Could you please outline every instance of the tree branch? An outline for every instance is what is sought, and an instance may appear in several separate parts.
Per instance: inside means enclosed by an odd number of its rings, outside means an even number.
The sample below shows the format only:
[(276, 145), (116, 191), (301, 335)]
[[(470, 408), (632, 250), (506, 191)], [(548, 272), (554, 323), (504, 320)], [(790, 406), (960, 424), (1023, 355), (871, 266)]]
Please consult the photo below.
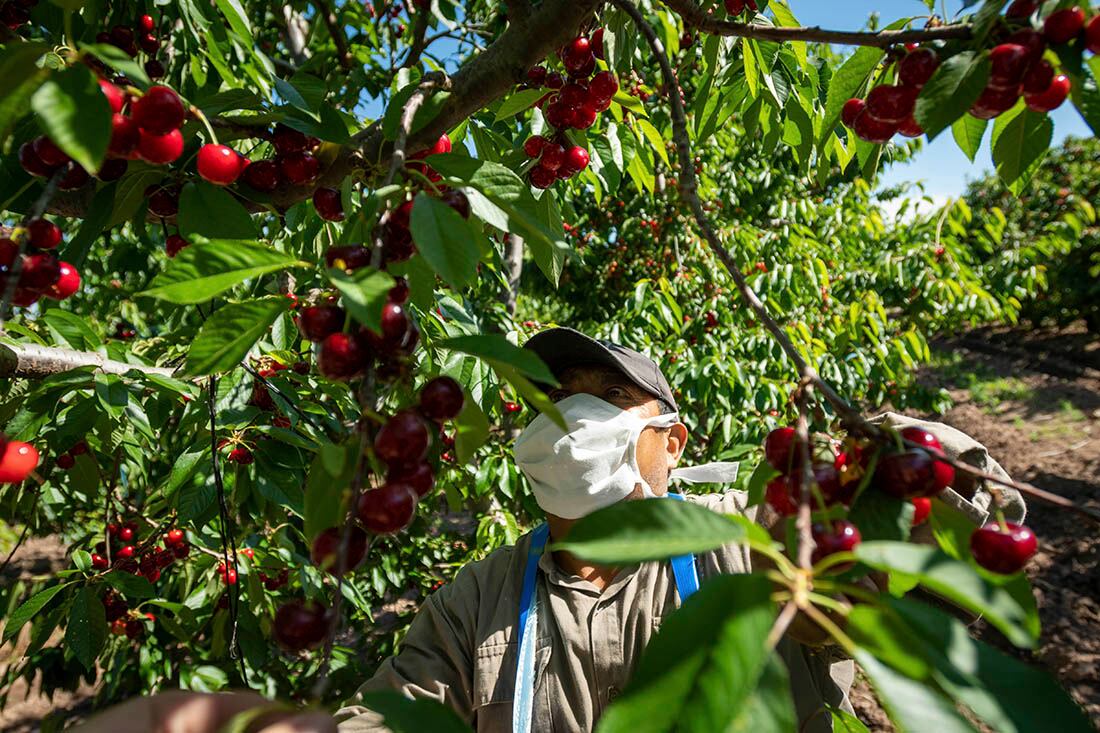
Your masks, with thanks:
[(336, 47), (338, 60), (342, 68), (346, 71), (351, 69), (351, 57), (348, 50), (347, 39), (337, 17), (326, 0), (313, 0), (318, 12), (326, 26), (331, 37)]
[(802, 41), (848, 45), (884, 47), (907, 43), (919, 43), (934, 40), (965, 40), (972, 37), (972, 27), (968, 24), (948, 25), (920, 30), (888, 30), (873, 32), (855, 32), (826, 30), (819, 27), (779, 27), (720, 20), (708, 14), (692, 0), (663, 0), (668, 7), (681, 16), (685, 23), (709, 34), (742, 37), (772, 41)]
[(506, 17), (510, 23), (517, 24), (522, 23), (530, 16), (532, 8), (529, 0), (503, 0), (506, 7)]
[(48, 347), (25, 343), (0, 343), (0, 377), (19, 377), (31, 379), (40, 379), (50, 375), (88, 366), (94, 367), (99, 372), (122, 375), (134, 370), (147, 374), (153, 374), (168, 377), (174, 376), (172, 369), (133, 364), (111, 360), (97, 353), (82, 352), (58, 347)]
[(426, 38), (430, 17), (430, 13), (426, 10), (420, 10), (417, 14), (414, 25), (413, 32), (413, 41), (410, 46), (408, 54), (401, 64), (395, 70), (395, 74), (398, 69), (407, 68), (412, 68), (418, 65), (421, 57), (429, 42)]

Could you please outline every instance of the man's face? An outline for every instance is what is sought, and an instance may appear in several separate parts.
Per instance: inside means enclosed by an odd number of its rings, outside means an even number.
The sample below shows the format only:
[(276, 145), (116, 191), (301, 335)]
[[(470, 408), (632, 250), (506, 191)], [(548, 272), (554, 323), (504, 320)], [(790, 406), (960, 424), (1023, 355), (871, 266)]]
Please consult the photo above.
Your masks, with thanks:
[[(602, 366), (582, 366), (570, 367), (559, 375), (560, 386), (549, 390), (548, 395), (552, 401), (556, 402), (575, 394), (590, 394), (642, 418), (654, 417), (663, 413), (657, 398), (636, 385), (618, 370)], [(641, 473), (656, 495), (661, 496), (667, 494), (669, 473), (676, 466), (687, 439), (687, 429), (681, 422), (669, 428), (647, 427), (640, 436), (637, 446), (637, 461)], [(642, 486), (636, 483), (634, 491), (627, 499), (642, 498)]]

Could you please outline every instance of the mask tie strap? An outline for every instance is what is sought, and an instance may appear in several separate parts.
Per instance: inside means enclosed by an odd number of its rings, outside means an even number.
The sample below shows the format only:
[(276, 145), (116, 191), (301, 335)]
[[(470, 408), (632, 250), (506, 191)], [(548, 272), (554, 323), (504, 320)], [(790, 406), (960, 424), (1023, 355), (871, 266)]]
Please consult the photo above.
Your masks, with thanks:
[(722, 484), (733, 483), (738, 476), (739, 462), (713, 462), (699, 465), (673, 469), (670, 474), (670, 480), (681, 480), (687, 483), (697, 484), (702, 483), (715, 483)]

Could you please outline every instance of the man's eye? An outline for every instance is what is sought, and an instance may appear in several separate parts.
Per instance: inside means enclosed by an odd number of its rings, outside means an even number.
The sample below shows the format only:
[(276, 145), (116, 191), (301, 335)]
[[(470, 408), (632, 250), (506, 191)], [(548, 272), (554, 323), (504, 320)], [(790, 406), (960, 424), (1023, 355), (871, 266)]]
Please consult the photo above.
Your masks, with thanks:
[(561, 400), (568, 396), (567, 393), (561, 390), (552, 390), (548, 395), (552, 402), (556, 402)]
[(611, 399), (616, 400), (620, 400), (629, 397), (628, 391), (620, 387), (612, 387), (605, 390), (605, 395)]

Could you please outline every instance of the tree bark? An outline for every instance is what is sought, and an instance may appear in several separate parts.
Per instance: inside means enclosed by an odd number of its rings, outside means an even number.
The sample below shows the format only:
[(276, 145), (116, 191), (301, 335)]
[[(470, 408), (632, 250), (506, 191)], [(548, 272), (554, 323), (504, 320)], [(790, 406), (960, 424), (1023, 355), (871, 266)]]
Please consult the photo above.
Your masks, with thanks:
[(58, 347), (48, 347), (24, 343), (17, 344), (7, 343), (0, 343), (0, 377), (19, 377), (31, 379), (37, 379), (83, 367), (93, 366), (97, 372), (121, 375), (133, 370), (148, 374), (172, 377), (174, 373), (172, 369), (125, 363), (109, 359), (97, 353), (82, 352)]
[(514, 316), (516, 308), (516, 302), (520, 286), (522, 271), (524, 244), (523, 238), (514, 234), (507, 234), (505, 240), (504, 264), (509, 288), (501, 294), (501, 300), (505, 305), (510, 315)]

